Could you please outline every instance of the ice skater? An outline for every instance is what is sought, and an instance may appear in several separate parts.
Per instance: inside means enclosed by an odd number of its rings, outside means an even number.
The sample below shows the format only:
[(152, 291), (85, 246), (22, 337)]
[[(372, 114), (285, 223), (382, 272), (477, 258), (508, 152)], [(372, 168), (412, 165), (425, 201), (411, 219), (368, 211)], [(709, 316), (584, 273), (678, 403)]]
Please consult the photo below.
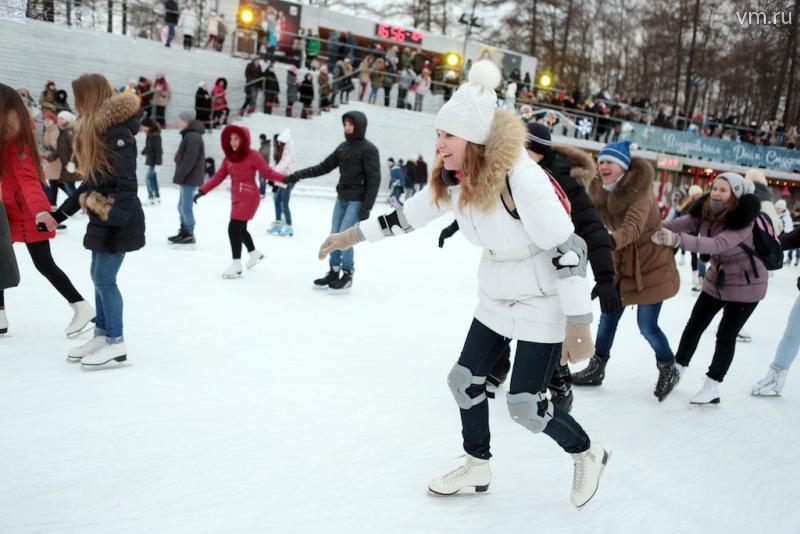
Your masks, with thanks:
[(256, 177), (259, 172), (268, 180), (282, 183), (284, 176), (270, 167), (257, 151), (250, 148), (250, 135), (248, 129), (237, 125), (227, 125), (221, 135), (221, 142), (225, 157), (212, 179), (201, 186), (193, 199), (194, 203), (203, 196), (218, 186), (229, 176), (231, 177), (231, 195), (232, 207), (228, 231), (233, 261), (221, 276), (226, 279), (239, 278), (242, 274), (241, 254), (243, 243), (250, 254), (246, 266), (249, 270), (264, 259), (264, 254), (256, 249), (251, 236), (247, 229), (247, 223), (252, 220), (260, 204), (260, 195)]
[(460, 357), (448, 375), (448, 384), (460, 409), (464, 450), (467, 454), (465, 465), (430, 481), (428, 489), (435, 494), (452, 495), (465, 488), (486, 491), (491, 481), (489, 418), (485, 379), (512, 338), (519, 339), (507, 402), (512, 419), (534, 433), (544, 432), (572, 457), (575, 468), (570, 502), (580, 509), (595, 495), (608, 454), (599, 443), (593, 442), (573, 417), (547, 399), (546, 389), (555, 366), (567, 360), (577, 361), (594, 353), (589, 325), (592, 318), (589, 282), (586, 277), (586, 244), (575, 233), (568, 211), (557, 196), (548, 177), (524, 151), (526, 129), (511, 112), (496, 109), (495, 87), (500, 83), (500, 71), (489, 61), (480, 61), (471, 68), (468, 80), (438, 112), (435, 120), (438, 157), (429, 186), (393, 212), (361, 222), (343, 232), (331, 234), (320, 248), (320, 260), (335, 250), (342, 250), (364, 241), (374, 242), (417, 229), (453, 210), (467, 240), (484, 249), (479, 269), (479, 302)]

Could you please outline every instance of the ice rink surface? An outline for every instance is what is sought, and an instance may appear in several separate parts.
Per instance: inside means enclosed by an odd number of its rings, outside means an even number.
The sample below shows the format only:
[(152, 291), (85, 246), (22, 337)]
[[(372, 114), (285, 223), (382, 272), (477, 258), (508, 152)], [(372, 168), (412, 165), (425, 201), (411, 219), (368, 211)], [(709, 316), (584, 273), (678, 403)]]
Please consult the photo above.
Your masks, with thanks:
[[(458, 533), (465, 532), (628, 533), (749, 533), (790, 534), (800, 532), (800, 511), (795, 507), (800, 475), (800, 377), (790, 375), (783, 398), (751, 398), (749, 387), (766, 373), (796, 294), (797, 267), (784, 268), (771, 279), (769, 292), (746, 326), (754, 341), (739, 346), (716, 409), (691, 409), (687, 401), (700, 387), (713, 351), (715, 324), (705, 333), (688, 373), (667, 400), (659, 405), (652, 393), (657, 374), (653, 353), (638, 332), (632, 309), (622, 318), (603, 387), (576, 390), (573, 414), (592, 437), (614, 451), (596, 497), (580, 512), (569, 505), (572, 460), (544, 435), (534, 435), (509, 419), (503, 392), (491, 404), (493, 480), (489, 492), (444, 498), (426, 495), (427, 481), (463, 463), (458, 410), (444, 380), (460, 351), (476, 302), (478, 251), (458, 235), (437, 249), (438, 232), (453, 219), (446, 216), (411, 235), (357, 247), (354, 287), (350, 295), (333, 296), (312, 289), (310, 282), (328, 269), (315, 255), (329, 228), (333, 200), (294, 195), (295, 238), (278, 238), (264, 234), (274, 214), (271, 201), (264, 202), (249, 230), (267, 259), (239, 280), (222, 280), (221, 274), (231, 261), (226, 233), (230, 196), (223, 187), (199, 201), (196, 251), (174, 250), (165, 242), (178, 228), (176, 189), (163, 188), (163, 206), (146, 207), (148, 246), (127, 256), (118, 280), (125, 299), (125, 333), (130, 365), (88, 373), (65, 361), (67, 349), (88, 339), (67, 340), (62, 331), (72, 317), (68, 305), (35, 270), (23, 246), (16, 245), (23, 282), (5, 294), (10, 331), (0, 338), (0, 524), (1, 533), (232, 533), (237, 532)], [(87, 218), (78, 214), (52, 243), (55, 259), (86, 297), (93, 300), (88, 251), (80, 245)], [(679, 295), (665, 302), (660, 323), (675, 350), (693, 304), (687, 255)]]

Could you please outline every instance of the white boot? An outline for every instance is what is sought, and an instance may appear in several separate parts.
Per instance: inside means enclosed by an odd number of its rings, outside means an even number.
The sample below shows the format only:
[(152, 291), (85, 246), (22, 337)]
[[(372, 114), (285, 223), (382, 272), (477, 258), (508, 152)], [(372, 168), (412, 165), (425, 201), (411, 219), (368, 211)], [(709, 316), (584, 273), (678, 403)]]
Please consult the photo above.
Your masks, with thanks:
[(69, 325), (65, 330), (67, 337), (72, 337), (80, 334), (83, 330), (91, 321), (95, 319), (95, 310), (87, 301), (81, 301), (70, 304), (74, 312), (74, 315)]
[(678, 369), (679, 375), (679, 383), (688, 369), (688, 366), (684, 366), (676, 363), (676, 368)]
[(82, 358), (95, 353), (104, 347), (107, 343), (105, 336), (96, 336), (87, 342), (70, 350), (67, 356), (67, 360), (71, 362), (79, 362)]
[(242, 273), (242, 269), (241, 260), (235, 259), (227, 269), (223, 272), (222, 277), (225, 279), (230, 279), (237, 278), (241, 277)]
[(265, 255), (256, 249), (249, 253), (249, 257), (246, 264), (247, 269), (251, 269), (261, 261), (265, 258)]
[(738, 342), (745, 343), (750, 343), (752, 340), (752, 336), (743, 329), (741, 329), (737, 335), (736, 341)]
[(5, 311), (4, 309), (0, 309), (0, 334), (4, 334), (7, 333), (8, 329), (8, 323)]
[(752, 396), (780, 396), (788, 374), (788, 369), (779, 370), (772, 366), (771, 365), (765, 378), (755, 384), (752, 389)]
[(679, 258), (679, 264), (680, 266), (684, 266), (685, 264), (685, 255), (683, 254), (681, 254)]
[(97, 351), (92, 354), (83, 357), (81, 361), (82, 368), (96, 368), (114, 362), (123, 362), (127, 360), (126, 348), (123, 342), (110, 344), (106, 343)]
[(720, 403), (719, 392), (719, 388), (720, 382), (707, 377), (706, 378), (702, 389), (690, 399), (690, 404), (695, 405), (708, 405), (712, 404), (717, 405)]
[(583, 507), (595, 494), (599, 485), (599, 480), (610, 455), (598, 442), (592, 442), (589, 449), (583, 453), (572, 454), (574, 465), (574, 472), (572, 489), (570, 499), (573, 505), (579, 509)]
[(703, 279), (696, 273), (698, 272), (694, 272), (693, 278), (693, 282), (692, 291), (696, 292), (700, 292), (702, 289)]
[(465, 488), (474, 487), (476, 492), (485, 492), (488, 488), (491, 478), (491, 472), (489, 466), (489, 460), (484, 460), (473, 457), (470, 455), (466, 455), (466, 460), (464, 465), (443, 476), (432, 479), (429, 484), (429, 491), (439, 495), (452, 495)]

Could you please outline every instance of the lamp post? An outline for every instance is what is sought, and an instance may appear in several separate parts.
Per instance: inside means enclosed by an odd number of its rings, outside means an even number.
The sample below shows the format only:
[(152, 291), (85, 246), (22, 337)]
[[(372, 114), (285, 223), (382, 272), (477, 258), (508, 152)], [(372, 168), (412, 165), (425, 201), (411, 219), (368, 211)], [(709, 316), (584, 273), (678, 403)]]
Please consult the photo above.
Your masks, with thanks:
[(462, 57), (465, 62), (466, 60), (466, 54), (467, 42), (470, 36), (473, 27), (478, 28), (482, 27), (475, 15), (476, 8), (479, 0), (473, 0), (471, 11), (471, 13), (468, 18), (465, 12), (459, 19), (459, 23), (467, 25), (462, 52)]

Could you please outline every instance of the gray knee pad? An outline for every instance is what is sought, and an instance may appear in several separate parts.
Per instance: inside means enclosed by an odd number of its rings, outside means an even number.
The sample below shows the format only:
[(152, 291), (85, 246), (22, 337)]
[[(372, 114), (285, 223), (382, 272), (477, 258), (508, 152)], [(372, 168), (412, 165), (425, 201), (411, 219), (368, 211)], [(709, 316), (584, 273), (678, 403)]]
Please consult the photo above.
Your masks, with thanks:
[(543, 392), (533, 394), (526, 392), (514, 394), (507, 394), (507, 401), (510, 415), (512, 419), (534, 433), (538, 433), (543, 431), (553, 416), (553, 405)]
[(472, 385), (481, 385), (486, 383), (486, 377), (475, 377), (469, 369), (457, 363), (453, 367), (448, 375), (447, 382), (460, 409), (466, 410), (486, 400), (486, 396), (485, 392), (474, 398), (470, 397), (466, 390)]

